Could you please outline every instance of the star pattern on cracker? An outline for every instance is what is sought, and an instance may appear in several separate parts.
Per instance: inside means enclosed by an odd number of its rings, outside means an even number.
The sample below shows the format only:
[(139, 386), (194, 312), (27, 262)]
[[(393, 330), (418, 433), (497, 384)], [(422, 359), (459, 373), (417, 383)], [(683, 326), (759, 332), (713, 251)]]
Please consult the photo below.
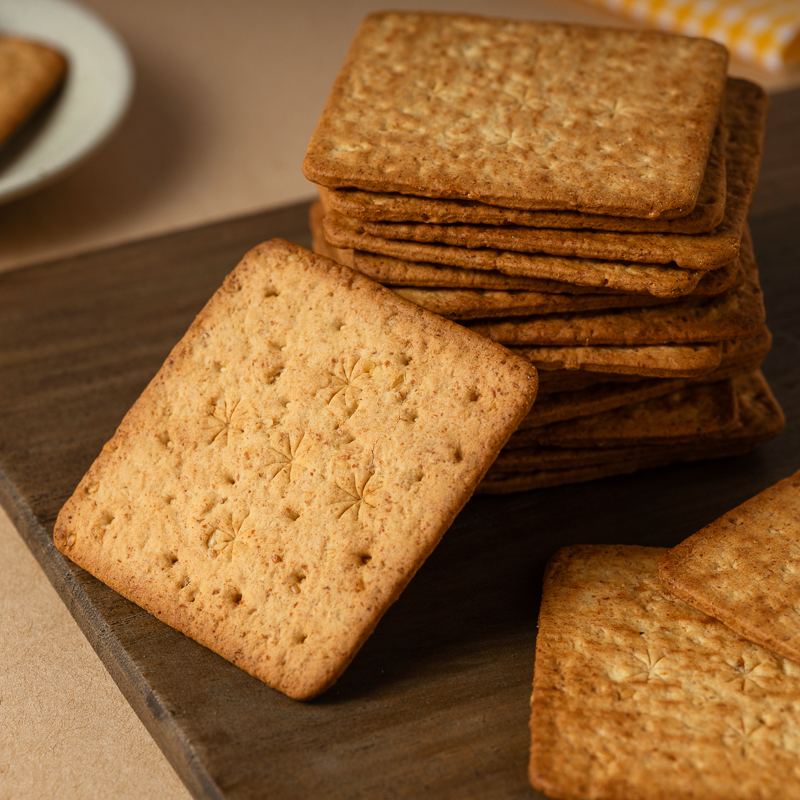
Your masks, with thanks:
[(758, 742), (760, 731), (768, 732), (765, 724), (759, 720), (748, 722), (743, 715), (740, 720), (733, 722), (729, 719), (725, 721), (726, 730), (722, 735), (722, 740), (726, 747), (738, 752), (743, 758), (751, 755), (750, 749)]
[(633, 652), (634, 657), (642, 664), (642, 668), (628, 676), (628, 680), (640, 682), (647, 682), (651, 680), (665, 680), (667, 677), (663, 668), (663, 661), (669, 657), (665, 654), (655, 653), (648, 649), (644, 654)]
[(241, 532), (244, 524), (249, 515), (248, 510), (240, 518), (230, 514), (224, 514), (212, 531), (205, 543), (211, 557), (223, 556), (228, 561), (232, 560), (235, 543), (240, 540)]
[(337, 482), (336, 486), (345, 494), (345, 499), (333, 503), (337, 508), (337, 518), (341, 519), (347, 512), (354, 512), (355, 519), (359, 520), (363, 506), (376, 507), (366, 499), (372, 491), (370, 484), (376, 476), (374, 471), (357, 472), (353, 471), (348, 480)]
[(737, 663), (730, 665), (736, 672), (735, 676), (726, 682), (734, 688), (744, 693), (752, 692), (756, 690), (763, 690), (767, 688), (761, 681), (777, 674), (777, 666), (769, 660), (756, 660), (742, 655)]
[(292, 434), (281, 432), (270, 445), (266, 454), (268, 465), (273, 471), (269, 479), (270, 483), (279, 476), (283, 477), (287, 482), (291, 482), (293, 471), (302, 465), (296, 461), (297, 454), (306, 433), (302, 432), (293, 439)]
[(225, 399), (216, 402), (206, 421), (205, 429), (211, 433), (212, 437), (209, 444), (219, 442), (224, 445), (228, 445), (230, 434), (235, 433), (243, 433), (243, 428), (239, 427), (235, 420), (240, 408), (240, 401), (229, 402)]
[(371, 377), (376, 365), (371, 361), (364, 358), (349, 357), (336, 362), (333, 370), (328, 370), (328, 374), (333, 384), (332, 393), (328, 400), (328, 406), (341, 404), (348, 417), (353, 415), (358, 408), (362, 389)]

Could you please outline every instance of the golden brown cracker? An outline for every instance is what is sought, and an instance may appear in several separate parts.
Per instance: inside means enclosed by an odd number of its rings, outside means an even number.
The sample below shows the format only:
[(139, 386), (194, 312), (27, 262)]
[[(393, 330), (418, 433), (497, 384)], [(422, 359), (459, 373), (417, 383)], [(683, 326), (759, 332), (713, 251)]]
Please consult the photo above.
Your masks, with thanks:
[(653, 32), (453, 15), (388, 12), (369, 16), (358, 30), (310, 142), (303, 166), (307, 178), (321, 185), (428, 196), (464, 198), (513, 208), (566, 209), (650, 218), (684, 216), (696, 203), (723, 97), (727, 56), (725, 49), (707, 40), (691, 39)]
[(336, 680), (382, 616), (438, 542), (534, 399), (537, 377), (529, 362), (407, 302), (360, 275), (290, 243), (275, 240), (250, 251), (203, 310), (129, 413), (60, 513), (54, 539), (60, 550), (120, 593), (275, 688), (301, 700), (318, 694)]

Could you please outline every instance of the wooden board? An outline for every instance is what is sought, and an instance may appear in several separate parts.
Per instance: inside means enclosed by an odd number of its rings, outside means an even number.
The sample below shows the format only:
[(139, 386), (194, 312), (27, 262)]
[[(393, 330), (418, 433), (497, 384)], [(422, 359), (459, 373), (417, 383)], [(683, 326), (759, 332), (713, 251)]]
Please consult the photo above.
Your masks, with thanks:
[(337, 684), (319, 699), (306, 705), (287, 699), (138, 609), (63, 558), (51, 545), (52, 526), (57, 512), (121, 418), (208, 297), (249, 246), (276, 235), (309, 244), (304, 205), (0, 275), (0, 500), (136, 712), (197, 798), (504, 798), (542, 797), (527, 784), (528, 716), (541, 576), (545, 561), (559, 546), (580, 542), (673, 545), (742, 501), (800, 467), (800, 227), (800, 161), (793, 142), (800, 125), (800, 91), (774, 98), (762, 179), (751, 220), (775, 345), (764, 370), (789, 419), (784, 433), (749, 456), (642, 472), (632, 476), (509, 496), (474, 498)]

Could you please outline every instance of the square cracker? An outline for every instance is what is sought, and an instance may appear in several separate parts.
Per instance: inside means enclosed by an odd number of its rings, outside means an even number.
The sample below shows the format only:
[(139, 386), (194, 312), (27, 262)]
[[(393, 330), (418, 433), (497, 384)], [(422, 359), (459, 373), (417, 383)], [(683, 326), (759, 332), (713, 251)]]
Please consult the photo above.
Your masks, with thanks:
[(203, 310), (129, 413), (60, 513), (54, 539), (62, 552), (132, 601), (292, 698), (306, 699), (330, 687), (440, 539), (534, 399), (537, 375), (529, 362), (407, 302), (360, 275), (290, 243), (275, 240), (250, 251)]
[(800, 568), (800, 471), (757, 495), (704, 528), (667, 553), (659, 562), (659, 578), (666, 589), (689, 604), (720, 620), (737, 633), (800, 664), (800, 580), (796, 577)]
[(14, 37), (0, 36), (0, 146), (14, 134), (55, 90), (63, 80), (67, 70), (67, 61), (61, 53), (45, 45)]
[(733, 339), (745, 339), (758, 335), (765, 323), (765, 309), (750, 234), (746, 228), (739, 259), (744, 277), (743, 282), (726, 295), (709, 298), (694, 297), (651, 308), (630, 308), (569, 314), (555, 314), (542, 318), (510, 318), (506, 320), (467, 323), (472, 330), (507, 345), (551, 345), (560, 346), (602, 344), (607, 345), (643, 345), (671, 343), (706, 342)]
[[(315, 202), (310, 207), (309, 222), (315, 252), (349, 266), (383, 284), (418, 287), (491, 289), (498, 290), (521, 290), (554, 293), (585, 294), (620, 294), (621, 290), (602, 287), (583, 286), (554, 280), (509, 276), (493, 270), (471, 269), (408, 261), (390, 256), (383, 256), (351, 248), (343, 249), (330, 244), (325, 238), (323, 230), (323, 203)], [(708, 296), (722, 293), (732, 287), (738, 280), (738, 264), (734, 262), (727, 267), (703, 273), (690, 294)]]
[(309, 145), (303, 168), (308, 179), (325, 186), (477, 200), (495, 205), (529, 209), (565, 209), (649, 218), (684, 216), (695, 206), (721, 107), (727, 62), (726, 49), (708, 40), (674, 36), (662, 33), (457, 15), (388, 12), (367, 17), (357, 33)]
[(690, 235), (668, 231), (627, 233), (598, 230), (575, 230), (542, 228), (518, 225), (445, 224), (360, 221), (356, 223), (368, 234), (380, 238), (442, 244), (457, 247), (480, 248), (643, 263), (675, 264), (686, 269), (714, 270), (735, 260), (738, 255), (747, 213), (758, 180), (769, 100), (763, 89), (743, 79), (729, 79), (725, 112), (730, 132), (727, 144), (727, 194), (723, 219), (715, 229), (709, 232)]
[(786, 800), (800, 796), (800, 771), (797, 766), (800, 737), (797, 700), (800, 690), (800, 667), (740, 637), (725, 626), (668, 594), (658, 582), (655, 569), (664, 549), (629, 546), (578, 546), (562, 549), (551, 559), (545, 574), (532, 697), (530, 779), (535, 787), (561, 800), (664, 800), (751, 800), (755, 798)]
[(466, 200), (421, 197), (391, 193), (368, 192), (356, 189), (319, 189), (327, 195), (330, 206), (343, 215), (365, 220), (393, 222), (419, 222), (439, 224), (516, 225), (541, 228), (584, 229), (619, 231), (666, 231), (690, 234), (710, 231), (721, 222), (725, 207), (726, 162), (725, 153), (726, 130), (722, 124), (718, 124), (697, 201), (692, 212), (686, 216), (667, 220), (653, 220), (567, 211), (534, 211), (504, 208)]

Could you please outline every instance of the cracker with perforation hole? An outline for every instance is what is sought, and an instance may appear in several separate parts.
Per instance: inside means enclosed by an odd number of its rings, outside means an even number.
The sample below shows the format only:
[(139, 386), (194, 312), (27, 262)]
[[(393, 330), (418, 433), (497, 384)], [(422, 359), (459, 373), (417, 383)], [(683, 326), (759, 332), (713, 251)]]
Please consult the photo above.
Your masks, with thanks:
[(275, 240), (250, 251), (203, 310), (129, 413), (60, 513), (55, 530), (56, 545), (71, 559), (145, 609), (291, 697), (305, 700), (330, 687), (443, 535), (512, 431), (529, 410), (536, 392), (536, 373), (529, 362), (407, 302), (359, 274), (287, 242)]
[(800, 664), (800, 578), (800, 471), (765, 490), (704, 528), (667, 553), (659, 562), (659, 578), (666, 589), (689, 604), (720, 620), (737, 633)]
[(696, 204), (723, 98), (727, 60), (726, 49), (710, 41), (661, 33), (469, 16), (390, 12), (369, 16), (358, 30), (309, 144), (303, 167), (307, 178), (322, 185), (436, 197), (461, 198), (522, 209), (562, 209), (650, 218), (685, 216)]
[(504, 208), (467, 200), (422, 197), (393, 193), (369, 192), (356, 189), (321, 189), (328, 197), (331, 207), (343, 215), (366, 220), (396, 222), (417, 222), (441, 224), (514, 225), (544, 228), (586, 229), (620, 231), (667, 231), (690, 234), (710, 231), (721, 222), (725, 210), (726, 182), (726, 168), (725, 145), (727, 133), (721, 119), (715, 133), (697, 201), (691, 213), (683, 217), (667, 220), (633, 218), (568, 211), (538, 211)]
[(378, 237), (472, 248), (482, 248), (630, 262), (672, 264), (691, 269), (713, 270), (730, 263), (738, 257), (746, 217), (757, 182), (763, 147), (768, 97), (760, 87), (740, 79), (730, 79), (725, 113), (731, 130), (727, 151), (727, 198), (723, 220), (710, 232), (691, 235), (669, 232), (626, 232), (537, 228), (515, 224), (495, 225), (380, 222), (361, 220), (355, 223), (365, 233)]
[(635, 546), (599, 545), (563, 548), (552, 557), (545, 573), (531, 705), (531, 750), (528, 773), (533, 786), (551, 796), (568, 800), (599, 798), (606, 800), (752, 800), (758, 798), (789, 800), (800, 796), (800, 773), (797, 768), (800, 733), (796, 699), (800, 693), (800, 667), (739, 636), (719, 622), (666, 593), (656, 578), (657, 561), (665, 550)]
[(67, 71), (67, 61), (61, 53), (45, 45), (16, 37), (0, 36), (0, 147), (12, 136), (54, 92), (64, 79)]

